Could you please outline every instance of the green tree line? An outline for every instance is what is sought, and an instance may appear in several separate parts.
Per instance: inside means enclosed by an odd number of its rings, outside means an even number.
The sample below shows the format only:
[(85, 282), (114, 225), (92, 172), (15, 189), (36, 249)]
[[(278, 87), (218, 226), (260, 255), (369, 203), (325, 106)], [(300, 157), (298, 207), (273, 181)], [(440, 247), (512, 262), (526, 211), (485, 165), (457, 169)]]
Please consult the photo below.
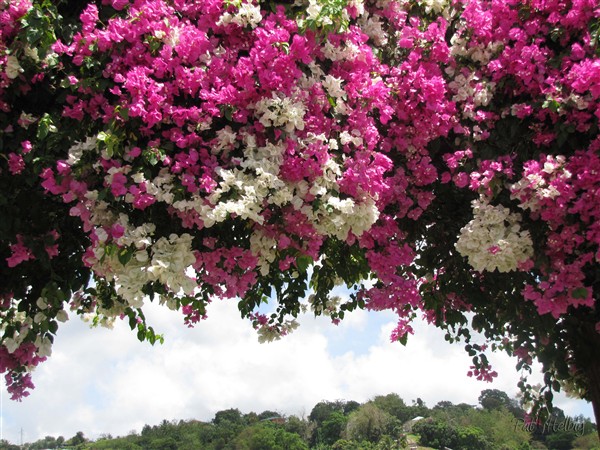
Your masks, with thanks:
[(419, 397), (408, 404), (396, 394), (379, 395), (364, 403), (342, 400), (328, 401), (324, 400), (316, 404), (307, 417), (284, 416), (275, 411), (242, 413), (237, 407), (219, 411), (209, 423), (196, 420), (163, 421), (157, 425), (145, 425), (140, 432), (132, 431), (126, 436), (114, 437), (107, 433), (96, 440), (87, 439), (82, 431), (69, 438), (49, 436), (21, 447), (5, 441), (0, 442), (0, 450), (14, 450), (24, 448), (30, 450), (54, 449), (75, 450), (301, 450), (387, 450), (414, 449), (493, 450), (569, 450), (600, 449), (600, 445), (593, 422), (581, 416), (570, 417), (557, 407), (543, 424), (529, 422), (521, 403), (500, 390), (487, 389), (481, 392), (478, 405), (456, 404), (442, 400), (430, 409)]

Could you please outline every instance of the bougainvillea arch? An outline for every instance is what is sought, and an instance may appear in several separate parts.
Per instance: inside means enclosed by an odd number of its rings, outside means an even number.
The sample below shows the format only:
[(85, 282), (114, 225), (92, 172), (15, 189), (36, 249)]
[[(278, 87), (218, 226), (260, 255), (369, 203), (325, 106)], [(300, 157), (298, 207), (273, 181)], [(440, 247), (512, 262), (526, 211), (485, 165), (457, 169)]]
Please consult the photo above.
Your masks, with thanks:
[[(552, 392), (566, 388), (593, 402), (597, 418), (600, 414), (599, 258), (600, 228), (600, 107), (600, 9), (594, 0), (301, 0), (286, 2), (247, 0), (107, 0), (92, 2), (0, 1), (0, 287), (2, 326), (0, 366), (14, 399), (23, 397), (32, 386), (30, 371), (50, 355), (53, 338), (70, 311), (107, 327), (116, 319), (127, 319), (142, 341), (161, 339), (144, 319), (143, 305), (151, 300), (180, 311), (189, 326), (206, 317), (212, 299), (237, 299), (241, 315), (251, 320), (263, 341), (274, 340), (296, 328), (296, 317), (307, 307), (337, 322), (353, 309), (393, 310), (399, 317), (391, 339), (406, 342), (412, 319), (422, 313), (431, 324), (447, 330), (447, 340), (463, 341), (474, 362), (469, 375), (490, 380), (495, 374), (486, 358), (486, 350), (502, 350), (518, 357), (518, 367), (529, 370), (534, 357), (543, 364), (546, 386), (538, 394), (523, 380), (527, 400), (552, 400)], [(340, 283), (352, 292), (345, 302), (329, 293)], [(258, 307), (267, 300), (277, 304), (274, 314), (265, 316)], [(475, 341), (471, 331), (482, 332), (486, 342)]]

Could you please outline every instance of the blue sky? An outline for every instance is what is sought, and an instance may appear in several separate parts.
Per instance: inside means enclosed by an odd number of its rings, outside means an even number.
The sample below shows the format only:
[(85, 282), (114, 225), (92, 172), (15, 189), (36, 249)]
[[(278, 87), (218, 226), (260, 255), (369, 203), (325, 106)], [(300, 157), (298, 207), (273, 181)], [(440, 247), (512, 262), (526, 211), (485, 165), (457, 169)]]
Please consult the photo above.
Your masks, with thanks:
[[(492, 385), (466, 377), (470, 360), (460, 345), (446, 344), (441, 331), (418, 322), (406, 348), (388, 340), (395, 321), (393, 314), (354, 311), (337, 328), (324, 318), (315, 319), (310, 313), (303, 316), (298, 330), (281, 340), (270, 344), (259, 344), (250, 323), (240, 319), (235, 301), (217, 301), (210, 305), (209, 318), (192, 329), (185, 328), (180, 314), (152, 304), (148, 305), (147, 317), (156, 330), (165, 334), (166, 343), (154, 347), (138, 341), (125, 323), (117, 323), (114, 330), (91, 329), (77, 318), (68, 321), (59, 332), (51, 358), (34, 372), (35, 391), (20, 404), (3, 398), (3, 437), (18, 444), (22, 427), (24, 442), (31, 442), (47, 435), (70, 437), (80, 430), (89, 438), (96, 438), (102, 434), (125, 435), (132, 431), (140, 432), (144, 424), (157, 424), (164, 419), (186, 419), (211, 420), (217, 411), (237, 406), (242, 412), (274, 410), (287, 415), (307, 416), (318, 401), (342, 399), (363, 402), (379, 394), (397, 393), (408, 403), (420, 396), (430, 407), (442, 400), (475, 404), (482, 389), (499, 388), (514, 397), (519, 374), (514, 369), (515, 361), (502, 354), (493, 355), (492, 363), (500, 375)], [(593, 418), (591, 406), (586, 402), (559, 396), (557, 405), (571, 415), (581, 414)], [(542, 380), (537, 373), (533, 380)]]

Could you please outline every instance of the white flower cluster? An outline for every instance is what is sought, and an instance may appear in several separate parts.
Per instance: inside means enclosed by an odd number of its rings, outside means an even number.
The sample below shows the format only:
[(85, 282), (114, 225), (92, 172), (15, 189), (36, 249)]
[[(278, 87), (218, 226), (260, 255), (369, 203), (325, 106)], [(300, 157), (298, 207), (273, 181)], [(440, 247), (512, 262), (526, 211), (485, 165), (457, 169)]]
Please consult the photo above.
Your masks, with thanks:
[(466, 48), (469, 42), (468, 39), (455, 33), (451, 38), (451, 46), (450, 50), (453, 57), (465, 57), (470, 59), (483, 65), (487, 65), (493, 56), (497, 54), (498, 51), (502, 49), (503, 43), (499, 41), (491, 42), (484, 47), (480, 46), (473, 46)]
[(373, 199), (366, 197), (364, 201), (357, 203), (352, 198), (342, 199), (327, 194), (326, 201), (321, 204), (316, 212), (311, 214), (316, 230), (325, 235), (334, 236), (343, 241), (346, 240), (350, 232), (357, 236), (361, 236), (366, 231), (376, 222), (379, 216), (379, 212)]
[(155, 242), (151, 249), (152, 259), (147, 270), (148, 272), (150, 281), (158, 281), (167, 286), (173, 292), (177, 293), (181, 291), (189, 295), (193, 294), (194, 290), (197, 286), (196, 281), (187, 275), (187, 270), (196, 260), (192, 250), (192, 236), (186, 233), (181, 235), (171, 234), (168, 238), (162, 237)]
[(96, 135), (91, 137), (87, 137), (84, 142), (77, 142), (69, 148), (68, 153), (69, 156), (67, 160), (67, 164), (72, 165), (76, 164), (80, 160), (84, 153), (97, 149), (97, 139)]
[(265, 276), (269, 273), (270, 265), (275, 259), (277, 255), (276, 249), (277, 241), (271, 237), (267, 236), (260, 230), (255, 230), (250, 237), (250, 249), (253, 255), (258, 258), (258, 265), (260, 269), (261, 275)]
[[(29, 317), (23, 312), (18, 312), (9, 315), (7, 311), (3, 311), (0, 315), (0, 335), (5, 335), (2, 344), (10, 354), (14, 353), (23, 343), (30, 341), (32, 333), (35, 333), (34, 324), (39, 324), (46, 319), (46, 314), (42, 311), (38, 311), (33, 319)], [(49, 357), (52, 353), (52, 341), (44, 334), (38, 334), (35, 339), (34, 344), (36, 347), (36, 354), (41, 357)], [(60, 310), (56, 316), (57, 320), (63, 322), (68, 319), (68, 315), (64, 310)], [(40, 297), (37, 302), (38, 307), (43, 310), (46, 310), (48, 306), (46, 300)], [(6, 336), (5, 333), (8, 326), (13, 326), (15, 329), (11, 335)], [(31, 371), (34, 366), (30, 367)]]
[(374, 44), (379, 47), (387, 45), (388, 40), (388, 35), (383, 29), (383, 24), (379, 15), (369, 15), (367, 11), (359, 18), (358, 23), (361, 29), (369, 38), (373, 40)]
[(357, 236), (361, 235), (370, 228), (377, 220), (379, 216), (379, 211), (373, 198), (366, 196), (360, 200), (349, 198), (343, 199), (339, 197), (338, 184), (342, 174), (340, 165), (330, 158), (324, 165), (322, 176), (316, 178), (308, 193), (318, 198), (318, 209), (314, 209), (313, 205), (305, 205), (300, 209), (313, 224), (316, 230), (323, 235), (334, 236), (341, 240), (346, 240), (350, 232)]
[(323, 87), (331, 97), (338, 99), (346, 99), (347, 95), (342, 86), (343, 79), (335, 77), (331, 75), (326, 75), (324, 80), (322, 82)]
[(235, 147), (237, 139), (237, 135), (228, 124), (227, 126), (222, 129), (217, 130), (217, 142), (215, 146), (211, 150), (211, 154), (218, 154), (224, 152), (226, 152)]
[(562, 155), (553, 156), (548, 154), (542, 170), (549, 177), (545, 177), (538, 173), (531, 173), (526, 175), (516, 183), (510, 186), (511, 194), (511, 199), (518, 199), (522, 202), (518, 205), (523, 209), (528, 209), (532, 211), (538, 211), (540, 207), (539, 201), (548, 198), (553, 199), (560, 195), (560, 192), (552, 185), (552, 181), (558, 178), (564, 178), (569, 179), (572, 175), (565, 167), (566, 158)]
[(222, 14), (217, 23), (217, 25), (223, 26), (230, 23), (234, 23), (244, 28), (249, 25), (252, 29), (256, 28), (262, 19), (262, 17), (259, 6), (251, 3), (241, 3), (238, 7), (237, 11), (233, 14), (226, 12)]
[[(482, 80), (474, 73), (469, 73), (467, 77), (461, 72), (454, 76), (452, 81), (447, 85), (454, 93), (453, 102), (464, 102), (472, 99), (474, 106), (487, 106), (492, 99), (496, 88), (496, 83)], [(475, 111), (471, 108), (466, 108), (463, 113), (463, 117), (468, 118), (475, 119)], [(446, 72), (450, 75), (454, 75), (454, 69), (448, 68)]]
[(280, 93), (273, 92), (271, 98), (262, 98), (255, 106), (256, 115), (262, 125), (266, 127), (284, 127), (286, 132), (291, 133), (295, 130), (304, 130), (304, 124), (305, 106), (300, 99), (287, 97)]
[(26, 317), (25, 312), (17, 312), (11, 317), (7, 317), (7, 311), (2, 311), (0, 314), (0, 329), (3, 335), (9, 325), (15, 326), (17, 328), (10, 337), (5, 337), (2, 343), (10, 354), (14, 353), (18, 349), (28, 336), (33, 324), (33, 321), (31, 317)]
[(115, 313), (115, 309), (110, 310), (106, 310), (100, 307), (97, 307), (96, 311), (92, 312), (84, 313), (81, 317), (84, 322), (90, 324), (90, 328), (100, 326), (107, 329), (113, 329), (115, 322), (116, 318)]
[(52, 342), (48, 336), (44, 336), (38, 335), (34, 343), (37, 349), (36, 354), (41, 357), (47, 357), (51, 356), (52, 352)]
[(448, 6), (449, 2), (448, 0), (422, 0), (418, 3), (425, 7), (425, 11), (428, 13), (434, 12), (434, 13), (438, 14), (444, 10)]
[[(322, 6), (319, 4), (318, 0), (309, 0), (309, 4), (306, 10), (307, 15), (308, 13), (307, 19), (310, 20), (314, 20), (314, 21), (318, 20), (322, 10)], [(331, 24), (332, 22), (329, 17), (322, 17), (321, 20), (323, 25)]]
[(15, 55), (9, 55), (6, 59), (5, 71), (6, 75), (10, 79), (14, 79), (18, 77), (23, 71), (22, 67), (20, 65), (19, 61)]
[[(206, 226), (226, 220), (231, 214), (263, 224), (264, 219), (262, 215), (265, 200), (269, 203), (274, 203), (280, 205), (290, 200), (292, 194), (287, 191), (285, 183), (279, 178), (279, 172), (283, 157), (284, 148), (282, 144), (276, 145), (269, 143), (263, 147), (256, 147), (254, 139), (245, 139), (244, 157), (239, 164), (239, 168), (227, 170), (217, 169), (218, 174), (222, 179), (218, 188), (213, 191), (208, 199), (215, 206), (211, 209), (202, 208), (201, 213)], [(220, 200), (226, 194), (230, 200)]]
[[(128, 225), (127, 216), (121, 215), (118, 222), (125, 230), (122, 236), (114, 241), (120, 248), (128, 248), (133, 244), (135, 248), (134, 252), (130, 259), (124, 264), (120, 261), (117, 251), (112, 247), (106, 245), (107, 234), (101, 227), (95, 230), (98, 240), (94, 249), (95, 260), (92, 267), (96, 273), (105, 277), (109, 281), (115, 281), (116, 291), (130, 306), (136, 308), (143, 306), (143, 300), (145, 295), (142, 290), (147, 283), (156, 281), (160, 282), (169, 288), (171, 292), (177, 295), (182, 291), (186, 294), (192, 294), (196, 286), (196, 281), (187, 275), (188, 268), (195, 262), (195, 257), (192, 251), (192, 237), (188, 234), (177, 235), (172, 233), (168, 238), (162, 237), (154, 242), (152, 237), (156, 227), (150, 223), (134, 228)], [(122, 313), (125, 305), (115, 305), (114, 310), (108, 311), (98, 311), (107, 316), (114, 316)]]
[(307, 15), (304, 17), (300, 16), (297, 20), (299, 26), (303, 26), (306, 19), (308, 20), (314, 21), (318, 27), (328, 26), (333, 24), (335, 19), (341, 19), (345, 22), (349, 22), (350, 18), (347, 8), (352, 8), (357, 16), (362, 16), (365, 12), (363, 0), (348, 0), (345, 8), (341, 11), (341, 15), (334, 17), (327, 14), (327, 10), (323, 11), (323, 0), (296, 0), (295, 5), (304, 7)]
[(466, 226), (461, 229), (460, 235), (455, 247), (460, 254), (468, 258), (469, 264), (478, 271), (492, 271), (507, 272), (517, 270), (520, 263), (524, 262), (533, 255), (533, 243), (528, 231), (522, 231), (519, 223), (521, 219), (520, 214), (511, 213), (509, 209), (499, 205), (495, 206), (491, 205), (484, 198), (472, 202), (474, 217)]
[[(133, 181), (139, 184), (143, 184), (147, 193), (153, 196), (158, 201), (164, 202), (169, 205), (173, 204), (175, 196), (173, 192), (174, 186), (173, 184), (174, 176), (170, 173), (168, 168), (162, 168), (159, 172), (157, 176), (150, 181), (145, 179), (144, 174), (140, 172), (133, 175), (132, 176)], [(133, 203), (133, 195), (129, 192), (125, 197), (125, 201), (129, 203)]]
[[(39, 297), (36, 304), (40, 310), (34, 317), (34, 323), (40, 323), (47, 318), (46, 310), (48, 309), (48, 305), (47, 300), (43, 297)], [(69, 317), (67, 312), (62, 309), (57, 312), (55, 317), (58, 321), (63, 323), (67, 321)]]
[(326, 58), (332, 61), (354, 61), (361, 57), (360, 50), (357, 45), (349, 41), (345, 41), (342, 45), (335, 47), (328, 39), (322, 48), (323, 53)]
[(292, 332), (300, 326), (296, 319), (291, 319), (293, 320), (288, 320), (281, 324), (277, 326), (261, 325), (257, 331), (259, 343), (272, 342), (281, 339), (281, 337), (286, 335)]

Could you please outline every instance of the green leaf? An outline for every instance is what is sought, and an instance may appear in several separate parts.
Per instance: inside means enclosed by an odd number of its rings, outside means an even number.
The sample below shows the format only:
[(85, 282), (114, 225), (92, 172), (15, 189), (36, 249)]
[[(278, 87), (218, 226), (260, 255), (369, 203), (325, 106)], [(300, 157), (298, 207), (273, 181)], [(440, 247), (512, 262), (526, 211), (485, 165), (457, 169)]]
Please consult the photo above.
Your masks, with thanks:
[(578, 288), (573, 290), (571, 296), (575, 299), (584, 299), (588, 297), (588, 289), (584, 287), (580, 287)]
[(56, 133), (57, 129), (52, 120), (52, 119), (48, 113), (45, 113), (43, 117), (39, 121), (37, 133), (36, 135), (37, 139), (42, 140), (46, 138), (49, 133)]
[(542, 107), (546, 109), (550, 109), (551, 111), (557, 113), (560, 107), (560, 103), (557, 100), (553, 99), (548, 99), (543, 103)]
[(300, 255), (296, 260), (296, 264), (299, 271), (302, 272), (306, 272), (309, 266), (313, 263), (313, 259), (310, 256), (306, 255)]
[(134, 253), (133, 249), (129, 247), (127, 247), (119, 250), (118, 255), (119, 262), (124, 266), (131, 260)]
[(55, 321), (53, 320), (49, 322), (49, 326), (48, 327), (50, 332), (54, 334), (56, 334), (56, 333), (58, 329), (58, 323)]
[(129, 110), (126, 108), (120, 108), (120, 107), (116, 109), (116, 111), (124, 120), (128, 120), (129, 118)]

